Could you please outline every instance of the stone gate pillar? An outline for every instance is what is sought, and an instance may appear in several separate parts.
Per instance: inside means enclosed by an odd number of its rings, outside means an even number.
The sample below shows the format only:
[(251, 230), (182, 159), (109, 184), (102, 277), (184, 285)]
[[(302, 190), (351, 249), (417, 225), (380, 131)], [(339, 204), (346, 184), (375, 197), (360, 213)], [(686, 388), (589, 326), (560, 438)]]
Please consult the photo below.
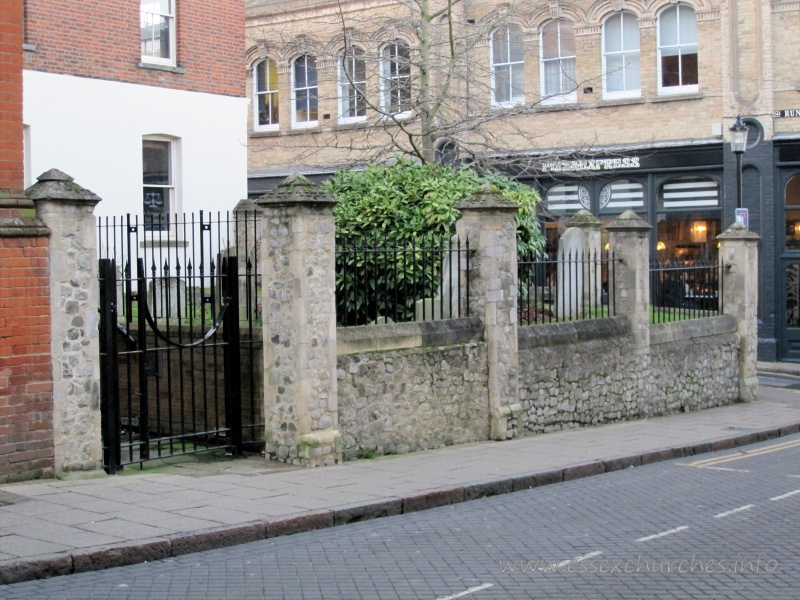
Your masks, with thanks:
[(609, 245), (616, 263), (613, 267), (614, 280), (609, 282), (609, 302), (615, 302), (617, 315), (628, 316), (638, 352), (648, 352), (650, 343), (650, 330), (649, 231), (653, 228), (632, 211), (628, 209), (607, 227), (609, 234)]
[(274, 459), (306, 466), (332, 465), (342, 460), (342, 447), (338, 424), (336, 363), (335, 252), (333, 208), (336, 201), (301, 175), (292, 175), (275, 190), (260, 197), (255, 203), (264, 210), (260, 220), (263, 320), (264, 385), (267, 452)]
[(737, 320), (740, 343), (739, 356), (739, 399), (748, 402), (756, 399), (758, 391), (757, 368), (757, 348), (758, 272), (758, 243), (760, 236), (746, 228), (743, 224), (734, 222), (731, 227), (717, 237), (720, 242), (720, 255), (724, 270), (722, 274), (722, 303), (724, 313), (733, 315)]
[(489, 185), (484, 185), (456, 206), (463, 214), (456, 227), (462, 243), (468, 240), (471, 253), (469, 277), (470, 286), (469, 315), (480, 318), (484, 326), (488, 355), (488, 396), (491, 424), (490, 434), (492, 439), (503, 440), (516, 435), (516, 418), (523, 411), (519, 401), (517, 316), (517, 293), (518, 273), (516, 237), (517, 229), (515, 218), (518, 206), (494, 194)]
[(39, 218), (50, 230), (50, 264), (51, 358), (53, 382), (53, 423), (56, 472), (98, 469), (102, 467), (102, 449), (100, 403), (100, 370), (98, 316), (99, 296), (96, 224), (93, 212), (100, 198), (92, 192), (74, 183), (73, 177), (53, 168), (37, 178), (38, 182), (26, 190), (26, 196), (34, 201)]

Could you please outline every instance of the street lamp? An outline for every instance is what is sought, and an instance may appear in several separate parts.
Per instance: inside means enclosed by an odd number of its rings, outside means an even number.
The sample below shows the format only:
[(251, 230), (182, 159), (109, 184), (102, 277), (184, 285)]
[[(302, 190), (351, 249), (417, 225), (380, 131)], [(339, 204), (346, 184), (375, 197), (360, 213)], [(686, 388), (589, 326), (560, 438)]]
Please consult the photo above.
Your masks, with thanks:
[(736, 175), (737, 181), (736, 185), (737, 203), (737, 208), (742, 208), (742, 155), (746, 149), (748, 129), (746, 124), (742, 120), (741, 116), (737, 114), (737, 119), (733, 126), (729, 129), (731, 136), (731, 148), (736, 158)]

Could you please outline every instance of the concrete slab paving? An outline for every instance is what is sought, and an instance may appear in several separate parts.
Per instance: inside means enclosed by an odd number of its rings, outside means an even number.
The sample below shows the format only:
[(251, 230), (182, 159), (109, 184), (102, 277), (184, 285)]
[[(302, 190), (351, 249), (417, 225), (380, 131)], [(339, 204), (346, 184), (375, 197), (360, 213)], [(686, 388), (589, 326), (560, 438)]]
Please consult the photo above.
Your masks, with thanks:
[[(0, 497), (9, 504), (0, 507), (0, 583), (47, 576), (56, 560), (62, 569), (105, 568), (140, 555), (147, 556), (146, 548), (170, 549), (173, 554), (301, 531), (362, 519), (401, 513), (562, 480), (673, 457), (675, 451), (693, 453), (728, 446), (800, 432), (800, 391), (761, 385), (760, 401), (669, 416), (533, 436), (504, 442), (479, 442), (404, 455), (353, 461), (335, 467), (307, 470), (254, 458), (232, 461), (173, 464), (150, 469), (128, 469), (120, 475), (85, 479), (24, 482), (0, 486)], [(786, 368), (791, 375), (800, 376), (800, 365)]]

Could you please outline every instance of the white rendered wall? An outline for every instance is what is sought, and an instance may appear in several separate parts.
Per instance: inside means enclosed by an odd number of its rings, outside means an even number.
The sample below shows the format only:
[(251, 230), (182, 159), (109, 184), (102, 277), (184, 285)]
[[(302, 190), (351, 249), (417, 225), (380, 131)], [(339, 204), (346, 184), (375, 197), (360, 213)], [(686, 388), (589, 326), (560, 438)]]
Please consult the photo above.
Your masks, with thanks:
[(178, 207), (170, 212), (228, 211), (247, 195), (247, 99), (30, 71), (24, 73), (24, 124), (29, 127), (28, 163), (30, 167), (30, 181), (35, 183), (37, 176), (54, 167), (74, 177), (76, 182), (99, 195), (102, 199), (95, 212), (96, 216), (118, 216), (128, 213), (142, 215), (142, 136), (162, 135), (180, 138), (180, 158)]

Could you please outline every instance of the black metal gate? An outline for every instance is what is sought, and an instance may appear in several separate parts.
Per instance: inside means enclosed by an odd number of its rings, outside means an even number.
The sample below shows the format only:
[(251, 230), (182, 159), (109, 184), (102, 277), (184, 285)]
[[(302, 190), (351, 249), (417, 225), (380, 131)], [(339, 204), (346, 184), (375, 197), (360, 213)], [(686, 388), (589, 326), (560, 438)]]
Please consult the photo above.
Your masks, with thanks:
[(142, 223), (129, 215), (123, 219), (104, 219), (98, 225), (99, 241), (101, 404), (104, 468), (113, 475), (125, 465), (171, 456), (217, 450), (234, 456), (263, 446), (264, 425), (261, 376), (261, 338), (257, 253), (257, 213), (241, 211), (230, 215), (173, 217), (167, 222), (148, 220)]

